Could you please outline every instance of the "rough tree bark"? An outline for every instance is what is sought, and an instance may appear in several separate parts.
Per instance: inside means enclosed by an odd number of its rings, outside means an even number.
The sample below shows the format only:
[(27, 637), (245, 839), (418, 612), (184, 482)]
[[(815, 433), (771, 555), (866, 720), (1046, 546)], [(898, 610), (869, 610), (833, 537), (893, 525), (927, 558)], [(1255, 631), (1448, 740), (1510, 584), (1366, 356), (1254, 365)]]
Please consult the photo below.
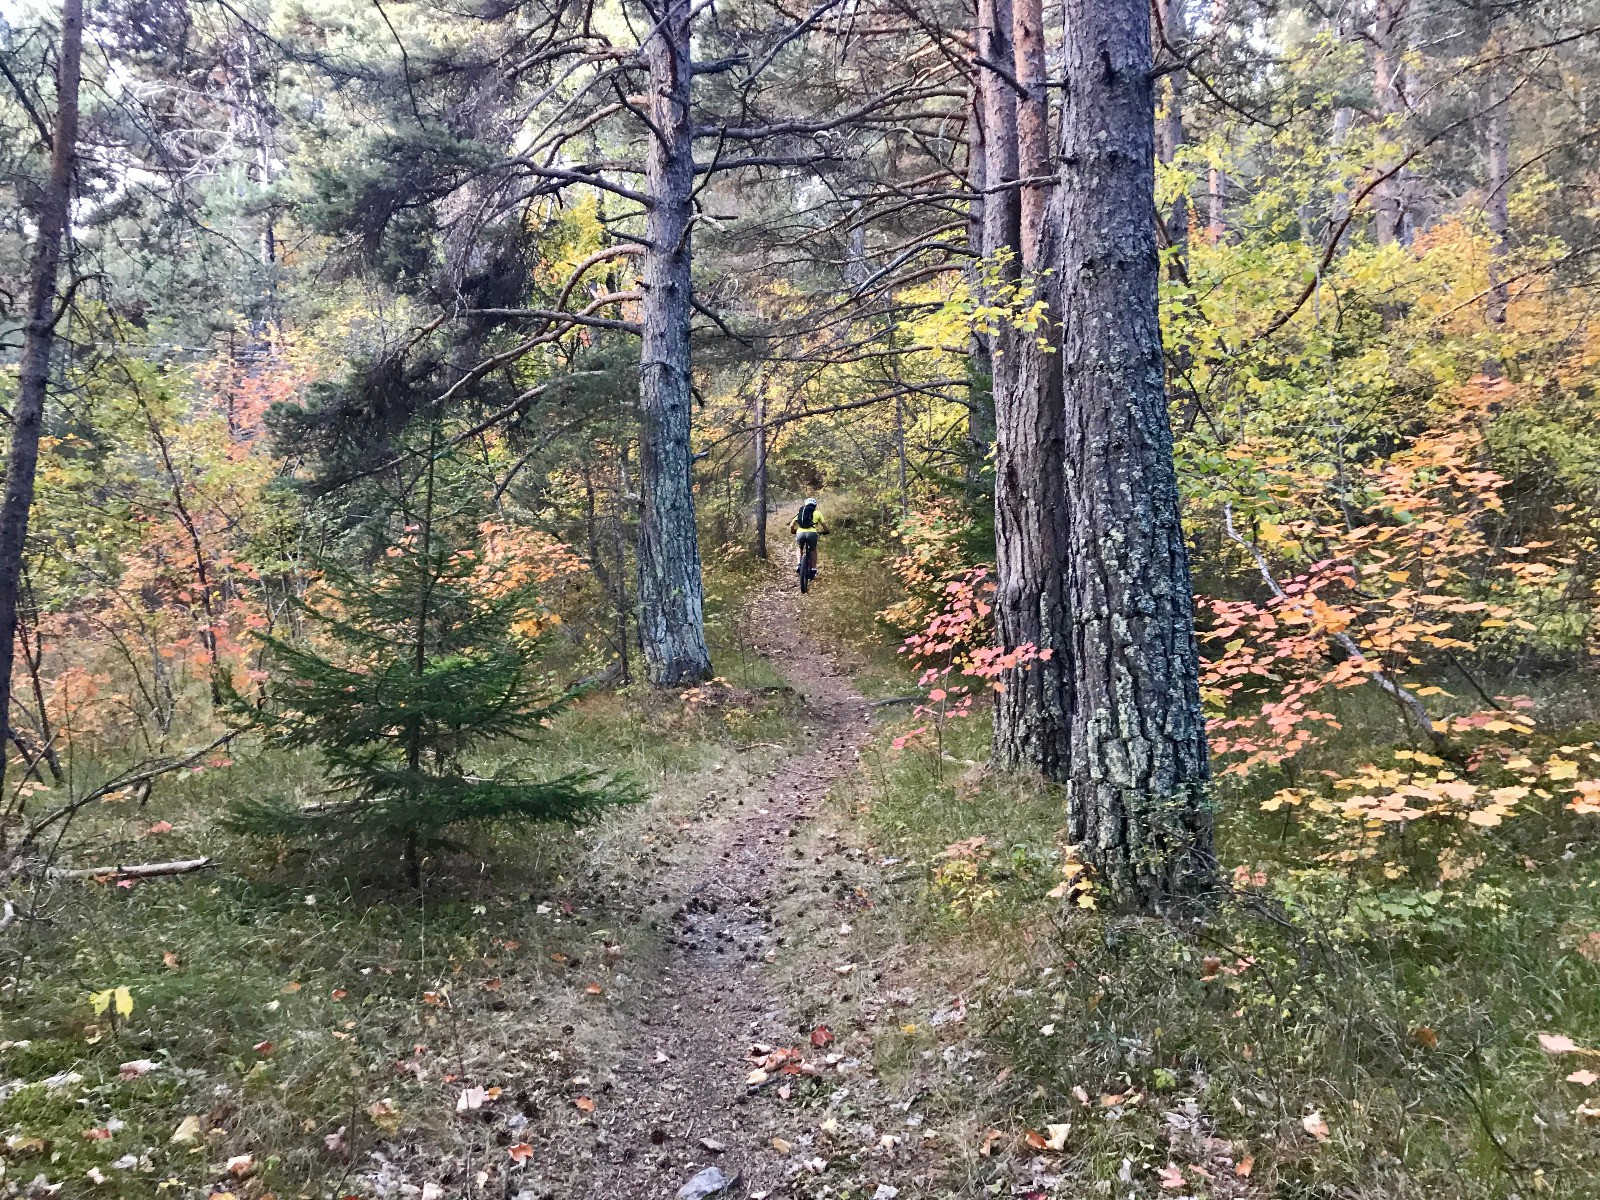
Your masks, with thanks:
[(69, 223), (78, 134), (84, 0), (63, 0), (61, 42), (57, 53), (56, 110), (51, 140), (50, 170), (35, 207), (36, 235), (29, 270), (29, 296), (24, 336), (0, 508), (0, 792), (4, 787), (12, 676), (28, 524), (34, 495), (39, 445), (57, 317), (60, 263)]
[[(1002, 329), (995, 363), (996, 439), (995, 443), (996, 621), (998, 639), (1005, 649), (1030, 644), (1049, 651), (1050, 658), (1004, 673), (994, 709), (993, 759), (1010, 769), (1032, 768), (1058, 778), (1065, 774), (1069, 749), (1068, 626), (1063, 587), (1065, 534), (1060, 489), (1062, 469), (1062, 405), (1057, 298), (1053, 274), (1036, 281), (1046, 308), (1043, 325), (1037, 331)], [(1041, 0), (1015, 0), (1013, 14), (1015, 75), (1025, 96), (1016, 106), (1017, 168), (1023, 180), (1050, 173), (1048, 114)], [(1035, 185), (1023, 188), (1019, 216), (1020, 260), (1031, 271), (1053, 261), (1055, 224), (1049, 188)]]
[(1192, 587), (1180, 518), (1157, 313), (1158, 260), (1154, 224), (1153, 84), (1149, 0), (1064, 0), (1067, 33), (1060, 155), (1060, 275), (1065, 428), (1066, 606), (1071, 618), (1071, 745), (1067, 779), (1070, 831), (1118, 906), (1159, 913), (1181, 908), (1209, 891), (1215, 878), (1207, 745), (1199, 698)]
[(709, 678), (712, 672), (703, 626), (703, 593), (692, 484), (691, 417), (691, 233), (694, 175), (691, 87), (691, 0), (664, 0), (644, 51), (649, 71), (651, 129), (646, 166), (649, 206), (641, 315), (640, 403), (641, 407), (640, 479), (642, 504), (638, 544), (639, 632), (650, 682), (664, 687)]

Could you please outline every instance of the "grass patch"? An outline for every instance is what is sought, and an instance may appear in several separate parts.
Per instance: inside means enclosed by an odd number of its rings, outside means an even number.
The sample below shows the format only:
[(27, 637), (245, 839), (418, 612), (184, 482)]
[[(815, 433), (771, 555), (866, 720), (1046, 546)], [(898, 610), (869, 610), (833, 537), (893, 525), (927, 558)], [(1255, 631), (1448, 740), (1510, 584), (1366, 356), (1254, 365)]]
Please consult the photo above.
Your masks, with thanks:
[[(1021, 1132), (1071, 1124), (1062, 1152), (1034, 1155), (1040, 1171), (1071, 1180), (1083, 1195), (1142, 1196), (1162, 1191), (1161, 1172), (1182, 1171), (1187, 1194), (1460, 1198), (1600, 1195), (1600, 1089), (1565, 1076), (1593, 1063), (1593, 1055), (1544, 1053), (1536, 1035), (1552, 1031), (1600, 1048), (1600, 966), (1586, 937), (1600, 928), (1600, 865), (1595, 831), (1551, 802), (1481, 836), (1481, 861), (1462, 879), (1375, 883), (1350, 869), (1310, 865), (1325, 843), (1259, 808), (1252, 788), (1219, 789), (1221, 855), (1246, 887), (1203, 927), (1182, 929), (1080, 911), (1046, 894), (1058, 877), (1064, 809), (1059, 791), (1031, 780), (983, 774), (920, 750), (872, 754), (855, 805), (890, 867), (914, 877), (877, 919), (909, 931), (913, 959), (940, 963), (936, 992), (965, 995), (996, 1068), (943, 1098), (949, 1110), (975, 1109), (1004, 1133), (1002, 1145), (1031, 1156)], [(956, 759), (982, 756), (988, 727), (974, 720), (947, 729), (946, 752)], [(1016, 1160), (969, 1158), (972, 1186), (1017, 1182)]]
[[(6, 1183), (44, 1176), (66, 1197), (316, 1196), (377, 1195), (385, 1178), (438, 1181), (446, 1195), (465, 1195), (482, 1169), (501, 1187), (513, 1126), (534, 1141), (575, 1118), (570, 1079), (603, 1070), (656, 962), (694, 851), (682, 832), (721, 793), (750, 786), (785, 749), (795, 701), (751, 650), (738, 614), (755, 576), (728, 573), (711, 580), (710, 628), (724, 682), (665, 696), (644, 686), (583, 697), (529, 748), (506, 747), (488, 755), (535, 755), (533, 769), (554, 774), (581, 765), (628, 773), (651, 798), (579, 831), (545, 826), (481, 831), (432, 856), (420, 895), (399, 883), (391, 848), (354, 846), (328, 851), (245, 841), (220, 833), (211, 820), (240, 791), (284, 790), (310, 796), (321, 787), (313, 758), (233, 747), (234, 761), (167, 779), (144, 808), (132, 801), (94, 805), (70, 830), (70, 865), (213, 855), (217, 870), (123, 887), (72, 880), (43, 885), (28, 906), (36, 917), (8, 930), (0, 947), (0, 1122)], [(88, 996), (118, 986), (129, 990), (131, 1014), (94, 1014)], [(503, 1090), (482, 1112), (456, 1112), (457, 1096), (470, 1085)]]

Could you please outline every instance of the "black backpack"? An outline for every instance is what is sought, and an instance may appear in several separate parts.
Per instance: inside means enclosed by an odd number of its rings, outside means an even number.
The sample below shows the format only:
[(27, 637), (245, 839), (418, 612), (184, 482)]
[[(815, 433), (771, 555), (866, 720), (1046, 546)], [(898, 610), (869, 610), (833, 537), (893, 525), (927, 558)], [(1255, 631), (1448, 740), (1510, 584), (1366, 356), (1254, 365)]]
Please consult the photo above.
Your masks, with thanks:
[(802, 530), (811, 528), (814, 522), (817, 505), (813, 502), (809, 502), (802, 505), (797, 516), (797, 524)]

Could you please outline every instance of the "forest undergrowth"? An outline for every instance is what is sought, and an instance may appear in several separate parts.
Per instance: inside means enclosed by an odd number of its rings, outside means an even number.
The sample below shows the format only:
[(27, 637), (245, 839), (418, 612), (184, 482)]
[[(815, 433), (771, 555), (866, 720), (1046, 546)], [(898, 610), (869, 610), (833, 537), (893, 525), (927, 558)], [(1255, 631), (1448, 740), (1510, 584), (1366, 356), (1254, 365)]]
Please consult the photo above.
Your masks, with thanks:
[(212, 858), (215, 868), (170, 879), (41, 882), (30, 906), (42, 915), (6, 942), (0, 1010), (0, 1121), (9, 1129), (0, 1187), (75, 1196), (392, 1196), (411, 1176), (388, 1159), (423, 1160), (464, 1196), (503, 1186), (507, 1144), (533, 1137), (542, 1124), (584, 1121), (583, 1064), (610, 1055), (617, 1025), (653, 969), (679, 900), (676, 864), (689, 830), (718, 799), (745, 787), (791, 744), (792, 696), (751, 645), (739, 611), (754, 578), (731, 571), (712, 586), (708, 626), (727, 674), (705, 687), (665, 695), (640, 687), (591, 695), (555, 719), (540, 741), (541, 770), (600, 767), (626, 773), (650, 798), (591, 827), (482, 831), (437, 848), (419, 895), (362, 851), (261, 844), (223, 832), (216, 819), (237, 798), (317, 785), (312, 758), (239, 745), (138, 800), (119, 794), (83, 813), (71, 836), (76, 849), (111, 864), (146, 857)]
[[(773, 968), (814, 1023), (866, 1038), (872, 1072), (915, 1098), (940, 1140), (926, 1195), (1591, 1196), (1600, 1171), (1589, 1133), (1588, 1046), (1600, 1041), (1600, 875), (1582, 819), (1554, 804), (1491, 832), (1454, 881), (1405, 870), (1376, 890), (1355, 869), (1314, 868), (1319, 842), (1263, 778), (1218, 785), (1219, 855), (1233, 887), (1203, 923), (1177, 924), (1097, 912), (1066, 886), (1062, 797), (1052, 786), (987, 770), (988, 722), (972, 716), (943, 718), (938, 740), (907, 736), (914, 680), (878, 612), (895, 594), (888, 550), (838, 543), (806, 621), (879, 706), (879, 733), (797, 851), (857, 845), (871, 870), (844, 900), (818, 907), (835, 883), (821, 868), (782, 903), (791, 940)], [(646, 783), (650, 802), (578, 832), (526, 831), (439, 850), (421, 900), (347, 862), (340, 872), (289, 846), (267, 853), (214, 827), (225, 797), (275, 786), (312, 766), (291, 756), (236, 753), (138, 801), (102, 804), (85, 817), (107, 862), (148, 853), (216, 858), (216, 869), (169, 880), (58, 882), (8, 959), (0, 1114), (13, 1129), (6, 1159), (11, 1181), (45, 1175), (89, 1195), (401, 1195), (419, 1157), (446, 1162), (464, 1195), (512, 1186), (506, 1147), (574, 1136), (607, 1086), (602, 1070), (668, 936), (679, 839), (793, 746), (795, 705), (741, 625), (753, 575), (735, 562), (713, 579), (719, 646), (731, 678), (674, 696), (629, 689), (590, 697), (555, 721), (542, 761), (619, 767)], [(898, 963), (886, 980), (853, 997), (824, 982), (841, 912), (855, 959)], [(1568, 711), (1581, 711), (1569, 678), (1561, 688)]]
[[(987, 769), (990, 724), (980, 716), (945, 720), (900, 708), (837, 808), (872, 846), (891, 882), (864, 923), (924, 965), (922, 1010), (936, 1015), (887, 1033), (879, 1061), (911, 1063), (977, 1043), (989, 1064), (929, 1103), (967, 1114), (966, 1180), (949, 1194), (1125, 1195), (1439, 1197), (1592, 1196), (1600, 1186), (1600, 1157), (1593, 1142), (1595, 1045), (1600, 1038), (1600, 875), (1593, 824), (1549, 799), (1490, 831), (1467, 853), (1438, 860), (1399, 831), (1392, 864), (1373, 876), (1362, 861), (1323, 865), (1328, 837), (1293, 807), (1272, 803), (1282, 781), (1266, 771), (1220, 779), (1215, 791), (1219, 860), (1231, 887), (1204, 922), (1163, 922), (1082, 908), (1072, 886), (1060, 791)], [(854, 598), (880, 594), (885, 554), (846, 565), (824, 617), (873, 679), (909, 679)], [(1591, 740), (1593, 684), (1569, 674), (1544, 684), (1572, 725), (1540, 732), (1550, 747)], [(1368, 711), (1311, 766), (1346, 763), (1407, 747), (1365, 744), (1355, 730), (1385, 729), (1383, 710)], [(1368, 693), (1346, 693), (1346, 717), (1360, 713)], [(939, 721), (938, 740), (906, 733)]]

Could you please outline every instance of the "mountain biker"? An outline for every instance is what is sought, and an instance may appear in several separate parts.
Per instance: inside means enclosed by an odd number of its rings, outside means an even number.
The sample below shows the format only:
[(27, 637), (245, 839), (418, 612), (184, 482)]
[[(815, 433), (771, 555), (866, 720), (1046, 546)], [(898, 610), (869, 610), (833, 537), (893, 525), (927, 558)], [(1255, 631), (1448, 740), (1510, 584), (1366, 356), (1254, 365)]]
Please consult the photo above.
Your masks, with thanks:
[(813, 497), (808, 497), (803, 502), (796, 516), (790, 523), (790, 532), (795, 536), (797, 549), (797, 570), (802, 561), (808, 561), (813, 576), (817, 573), (817, 548), (820, 535), (830, 532), (820, 513), (817, 500)]

